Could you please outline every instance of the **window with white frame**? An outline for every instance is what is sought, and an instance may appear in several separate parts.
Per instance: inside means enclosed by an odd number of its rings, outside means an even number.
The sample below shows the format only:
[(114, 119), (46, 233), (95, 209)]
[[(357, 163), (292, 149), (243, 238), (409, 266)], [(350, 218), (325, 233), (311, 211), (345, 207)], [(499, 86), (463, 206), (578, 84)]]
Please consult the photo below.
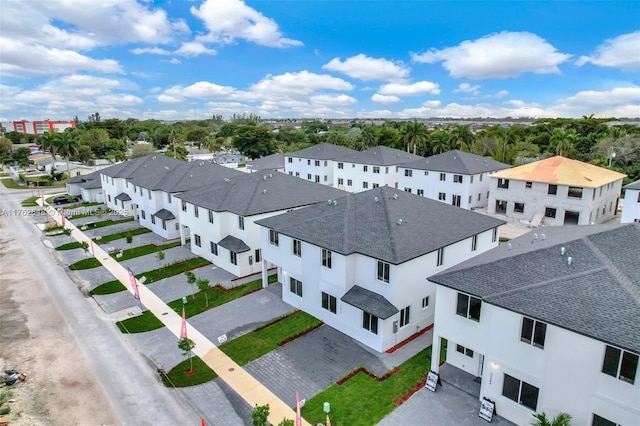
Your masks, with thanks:
[(471, 244), (471, 251), (476, 251), (477, 249), (478, 240), (478, 236), (477, 234), (473, 236), (472, 235)]
[(446, 199), (446, 193), (442, 192), (439, 192), (438, 196), (438, 200), (445, 201)]
[(293, 158), (289, 157), (288, 157), (288, 163), (292, 163), (293, 161), (292, 162)]
[(194, 215), (197, 219), (199, 216), (199, 210), (198, 206), (195, 206), (194, 204)]
[(412, 177), (412, 170), (410, 169), (405, 169), (405, 177)]
[(374, 189), (379, 187), (379, 184), (377, 183), (373, 183), (372, 187), (374, 188)]
[(417, 195), (422, 196), (424, 196), (424, 190), (422, 189), (417, 189)]
[(462, 293), (458, 293), (457, 297), (457, 301), (456, 314), (472, 320), (478, 321), (480, 320), (481, 306), (481, 300), (475, 297)]
[(315, 166), (318, 167), (320, 166), (320, 162), (319, 160), (315, 160), (314, 163)]
[(405, 187), (404, 190), (406, 192), (411, 193), (412, 191), (413, 190), (409, 187)]
[(151, 223), (153, 224), (157, 223), (155, 221), (155, 215), (152, 214), (151, 217)]
[(307, 159), (307, 164), (310, 165), (311, 165), (311, 160), (309, 159)]
[(201, 239), (200, 235), (194, 234), (195, 245), (198, 247), (201, 247)]
[(261, 249), (256, 249), (255, 252), (255, 259), (256, 263), (260, 262), (261, 260)]
[(210, 250), (213, 255), (217, 256), (218, 254), (218, 247), (216, 243), (212, 242), (210, 242)]
[(236, 265), (237, 265), (237, 254), (235, 252), (231, 251), (230, 254), (230, 260), (231, 264)]
[(380, 167), (378, 166), (373, 166), (373, 173), (376, 174), (380, 174)]
[(444, 262), (444, 247), (437, 249), (437, 265), (435, 266), (442, 266)]
[(338, 185), (343, 185), (344, 183), (344, 179), (342, 178), (338, 178)]
[(322, 304), (322, 308), (331, 312), (335, 314), (337, 313), (337, 301), (336, 297), (324, 292), (322, 292), (321, 302)]
[(208, 213), (208, 217), (209, 223), (214, 223), (214, 212), (211, 210), (209, 210)]
[(367, 312), (363, 312), (363, 328), (373, 333), (373, 334), (377, 334), (378, 332), (378, 317)]
[(543, 349), (545, 344), (546, 332), (547, 324), (527, 317), (523, 317), (522, 321), (521, 332), (521, 341), (534, 346), (538, 348)]
[(351, 179), (348, 179), (347, 182), (347, 186), (352, 186), (353, 184)]
[(331, 255), (332, 253), (331, 251), (324, 249), (322, 249), (322, 266), (327, 267), (325, 268), (331, 269), (332, 265)]
[(152, 197), (151, 190), (148, 190), (148, 198), (150, 201)]
[(368, 182), (363, 182), (363, 189), (368, 189)]
[(619, 424), (593, 413), (593, 416), (591, 426), (623, 426)]
[(390, 271), (390, 264), (382, 261), (377, 260), (377, 279), (386, 283), (389, 283)]
[(315, 175), (315, 183), (320, 183), (320, 177), (319, 175)]
[(400, 310), (400, 316), (399, 327), (403, 327), (409, 324), (410, 322), (410, 306), (408, 306)]
[(279, 234), (275, 230), (271, 229), (269, 231), (269, 241), (271, 245), (278, 246), (279, 244)]
[(539, 389), (536, 387), (518, 379), (506, 374), (504, 374), (503, 388), (502, 395), (511, 400), (536, 412), (538, 399)]
[(440, 173), (440, 181), (446, 181), (446, 174), (444, 173)]
[(143, 220), (147, 219), (146, 218), (146, 215), (144, 210), (141, 210), (141, 215)]
[(296, 239), (293, 239), (293, 254), (296, 256), (301, 257), (301, 241)]
[(456, 347), (456, 351), (460, 353), (469, 357), (473, 358), (474, 354), (473, 350), (472, 350), (461, 345), (457, 344)]
[(244, 217), (242, 216), (238, 216), (238, 225), (239, 229), (244, 230), (245, 228)]
[(181, 207), (183, 212), (186, 212), (187, 210), (187, 202), (183, 200), (181, 202)]
[(167, 193), (167, 199), (168, 203), (171, 203), (172, 199), (172, 197), (170, 193)]
[(424, 309), (428, 308), (429, 304), (429, 296), (425, 296), (427, 297), (422, 298), (422, 309)]
[(368, 165), (364, 165), (363, 168), (363, 172), (368, 172)]
[(619, 379), (630, 384), (634, 384), (636, 375), (638, 368), (639, 355), (607, 345), (606, 347), (602, 370), (603, 373)]
[(339, 170), (340, 169), (343, 169), (344, 167), (344, 163), (340, 162), (339, 162), (337, 166)]
[(495, 243), (497, 241), (498, 237), (498, 228), (493, 228), (492, 233), (492, 242)]
[(454, 174), (453, 177), (454, 184), (455, 183), (463, 183), (463, 177), (462, 175), (458, 175)]
[(300, 297), (304, 296), (303, 295), (303, 286), (302, 282), (292, 277), (290, 277), (290, 292), (295, 294)]
[(309, 172), (307, 175), (307, 180), (311, 180), (312, 178), (312, 176)]

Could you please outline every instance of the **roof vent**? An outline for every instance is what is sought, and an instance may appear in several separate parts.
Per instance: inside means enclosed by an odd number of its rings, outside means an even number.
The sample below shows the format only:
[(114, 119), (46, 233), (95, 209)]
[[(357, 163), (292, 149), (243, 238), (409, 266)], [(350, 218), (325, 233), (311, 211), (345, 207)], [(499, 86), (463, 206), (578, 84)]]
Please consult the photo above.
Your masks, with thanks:
[(265, 189), (263, 189), (263, 193), (266, 194), (267, 190)]
[(379, 202), (379, 198), (378, 197), (374, 197), (374, 202), (377, 203)]
[(163, 167), (167, 170), (169, 170), (169, 167), (167, 166)]
[(400, 218), (400, 219), (397, 220), (397, 225), (402, 225), (403, 221), (404, 220)]
[(263, 180), (266, 180), (267, 178), (267, 176), (265, 175), (263, 175)]
[(397, 200), (398, 198), (398, 194), (394, 194), (393, 197), (394, 200)]
[(200, 162), (199, 166), (203, 166), (204, 164), (204, 162)]
[(224, 178), (224, 182), (230, 182), (230, 179), (228, 178)]
[(567, 265), (571, 265), (572, 263), (572, 257), (568, 257), (567, 260)]
[(269, 178), (272, 178), (273, 176), (274, 175), (270, 173), (269, 176)]
[(537, 239), (538, 241), (538, 234), (536, 233), (534, 233), (532, 237), (532, 242), (531, 240), (532, 245)]
[(191, 173), (190, 178), (193, 178), (193, 174), (192, 175)]
[(332, 200), (330, 198), (328, 201), (329, 206), (330, 205), (332, 204)]
[(152, 158), (154, 161), (156, 158), (155, 154)]
[(507, 249), (510, 250), (512, 249), (512, 245), (511, 243), (507, 243)]
[(563, 246), (562, 248), (561, 246), (560, 252), (562, 256), (564, 256), (566, 252), (566, 248)]
[(337, 206), (337, 200), (333, 200), (332, 204), (335, 206), (336, 204)]
[(543, 232), (541, 235), (540, 233), (540, 240), (544, 241), (545, 239), (546, 241), (546, 236)]

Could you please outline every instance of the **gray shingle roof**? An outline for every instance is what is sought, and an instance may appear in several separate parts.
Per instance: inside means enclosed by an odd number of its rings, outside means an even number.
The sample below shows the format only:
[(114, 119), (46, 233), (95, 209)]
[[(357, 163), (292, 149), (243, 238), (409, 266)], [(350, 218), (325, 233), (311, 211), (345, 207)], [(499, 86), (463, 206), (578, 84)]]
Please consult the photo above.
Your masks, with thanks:
[(504, 221), (385, 186), (354, 194), (345, 195), (331, 203), (324, 202), (306, 208), (259, 220), (258, 224), (294, 238), (299, 239), (344, 255), (358, 253), (394, 264), (399, 264), (423, 255), (495, 227), (502, 225)]
[(301, 150), (286, 154), (285, 155), (290, 157), (299, 158), (323, 160), (330, 160), (348, 153), (354, 153), (358, 152), (346, 147), (325, 143), (321, 143)]
[(384, 297), (376, 293), (356, 285), (342, 296), (341, 300), (366, 312), (372, 314), (381, 319), (386, 319), (399, 312), (399, 310)]
[(284, 169), (285, 165), (284, 154), (273, 154), (268, 156), (262, 157), (251, 161), (246, 164), (248, 168), (255, 170), (269, 170)]
[(97, 189), (102, 187), (100, 179), (91, 179), (86, 181), (79, 184), (80, 187), (84, 189)]
[(335, 158), (335, 161), (347, 162), (361, 164), (385, 166), (398, 165), (414, 161), (423, 158), (423, 157), (405, 152), (400, 150), (383, 146), (377, 146), (361, 152), (355, 151), (340, 156)]
[[(538, 239), (534, 240), (532, 232), (511, 241), (511, 249), (505, 244), (433, 276), (428, 280), (480, 298), (485, 302), (513, 311), (636, 353), (640, 353), (640, 328), (638, 324), (640, 316), (640, 225), (636, 224), (613, 225), (549, 227), (537, 230)], [(561, 247), (565, 247), (566, 253), (561, 256)], [(568, 264), (567, 257), (572, 257), (572, 264)], [(541, 232), (545, 233), (545, 239), (541, 240)]]
[(131, 200), (131, 198), (128, 194), (123, 192), (123, 193), (118, 194), (115, 198), (116, 200), (123, 201), (127, 201)]
[(80, 187), (84, 189), (96, 189), (101, 187), (100, 175), (98, 171), (96, 171), (85, 175), (78, 175), (73, 177), (66, 180), (65, 183), (70, 184), (79, 184)]
[(638, 180), (636, 181), (624, 186), (624, 189), (640, 190), (640, 180)]
[(252, 250), (244, 241), (233, 236), (229, 235), (228, 236), (219, 241), (217, 244), (222, 247), (232, 252), (240, 253)]
[(165, 220), (171, 220), (176, 219), (175, 215), (173, 213), (166, 209), (161, 209), (156, 212), (154, 216), (160, 219)]
[(512, 166), (494, 160), (489, 157), (485, 157), (456, 150), (446, 152), (407, 163), (403, 167), (414, 169), (463, 174), (470, 175), (506, 169)]
[(279, 172), (265, 170), (249, 174), (242, 173), (237, 177), (212, 184), (206, 187), (184, 192), (176, 195), (177, 198), (207, 209), (219, 212), (226, 211), (243, 216), (249, 216), (295, 208), (312, 204), (342, 196), (346, 192), (316, 183), (311, 182)]
[(100, 170), (100, 173), (111, 177), (132, 179), (137, 177), (148, 176), (152, 174), (166, 172), (165, 167), (173, 168), (178, 164), (185, 162), (160, 154), (153, 154), (146, 156), (137, 158), (120, 163)]

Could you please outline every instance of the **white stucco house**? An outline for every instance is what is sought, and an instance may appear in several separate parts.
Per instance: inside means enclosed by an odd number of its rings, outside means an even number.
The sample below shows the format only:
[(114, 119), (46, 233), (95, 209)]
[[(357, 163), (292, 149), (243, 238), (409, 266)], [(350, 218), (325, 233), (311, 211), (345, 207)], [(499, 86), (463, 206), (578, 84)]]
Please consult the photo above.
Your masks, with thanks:
[(321, 184), (335, 187), (334, 182), (334, 167), (333, 160), (345, 154), (357, 152), (346, 147), (323, 143), (290, 153), (284, 154), (285, 166), (285, 173), (290, 175)]
[(398, 189), (399, 189), (466, 209), (472, 209), (486, 207), (488, 203), (490, 182), (489, 175), (497, 171), (507, 169), (512, 166), (494, 160), (489, 157), (485, 157), (456, 150), (446, 152), (410, 162), (399, 167), (398, 178)]
[(102, 184), (99, 171), (96, 171), (87, 175), (79, 175), (65, 180), (67, 193), (73, 196), (81, 196), (83, 202), (95, 202), (104, 203), (104, 196), (102, 188)]
[[(575, 425), (640, 425), (640, 376), (638, 372), (638, 355), (640, 351), (640, 224), (605, 225), (544, 228), (545, 235), (531, 232), (428, 279), (436, 285), (435, 326), (433, 336), (433, 352), (438, 353), (446, 338), (447, 344), (447, 363), (481, 379), (478, 397), (494, 401), (498, 415), (520, 425), (531, 425), (534, 413), (546, 412), (551, 418), (562, 412), (569, 413)], [(431, 367), (446, 380), (445, 369), (434, 356)]]
[(625, 186), (625, 194), (622, 213), (621, 216), (621, 223), (640, 222), (640, 180), (639, 180)]
[(263, 157), (252, 160), (246, 163), (246, 171), (252, 173), (256, 171), (265, 170), (271, 170), (280, 172), (285, 173), (285, 158), (283, 154), (273, 154), (268, 156)]
[(179, 218), (183, 243), (187, 236), (190, 237), (190, 248), (193, 253), (209, 260), (219, 267), (239, 277), (262, 272), (260, 227), (254, 222), (284, 212), (342, 196), (344, 192), (336, 189), (297, 178), (271, 170), (262, 170), (212, 183), (204, 187), (178, 194), (174, 197), (180, 207), (175, 211)]
[(546, 159), (490, 174), (491, 183), (488, 210), (489, 214), (498, 214), (528, 222), (535, 226), (539, 225), (542, 220), (543, 225), (586, 224), (597, 224), (610, 220), (615, 216), (623, 179), (626, 175), (596, 166), (560, 156), (556, 156)]
[(378, 351), (386, 351), (418, 333), (428, 330), (432, 326), (434, 317), (435, 287), (424, 278), (428, 275), (447, 268), (498, 245), (498, 227), (505, 222), (488, 216), (450, 206), (389, 187), (382, 186), (368, 191), (350, 194), (301, 209), (257, 221), (262, 228), (261, 239), (263, 271), (273, 264), (278, 267), (278, 279), (283, 285), (283, 300), (288, 303), (322, 320), (327, 324)]

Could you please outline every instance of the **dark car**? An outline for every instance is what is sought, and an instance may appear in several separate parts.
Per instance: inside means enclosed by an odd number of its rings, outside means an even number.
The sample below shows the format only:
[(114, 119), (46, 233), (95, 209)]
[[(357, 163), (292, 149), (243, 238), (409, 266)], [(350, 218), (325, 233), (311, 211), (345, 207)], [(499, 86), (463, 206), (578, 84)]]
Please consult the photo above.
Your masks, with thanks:
[(54, 197), (53, 200), (52, 200), (54, 204), (66, 204), (72, 202), (76, 202), (78, 201), (78, 197), (73, 197), (66, 195), (61, 195)]

